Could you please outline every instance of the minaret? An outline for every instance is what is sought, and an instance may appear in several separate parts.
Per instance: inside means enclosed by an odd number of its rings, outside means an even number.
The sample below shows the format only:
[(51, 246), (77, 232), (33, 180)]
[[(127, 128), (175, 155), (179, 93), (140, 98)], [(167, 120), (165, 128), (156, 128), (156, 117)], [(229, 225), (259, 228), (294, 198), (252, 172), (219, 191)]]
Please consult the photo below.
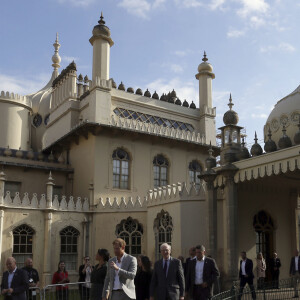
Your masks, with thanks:
[(207, 62), (208, 60), (204, 51), (203, 61), (198, 67), (198, 74), (195, 75), (196, 79), (199, 80), (199, 98), (200, 120), (200, 131), (205, 134), (205, 142), (207, 145), (211, 141), (212, 145), (216, 145), (216, 137), (215, 120), (216, 112), (213, 106), (212, 101), (212, 81), (215, 77), (215, 74), (213, 72), (213, 68), (211, 64)]
[(52, 60), (53, 64), (52, 65), (54, 69), (52, 77), (55, 78), (59, 75), (58, 68), (60, 68), (61, 56), (60, 58), (59, 52), (58, 52), (61, 45), (59, 44), (58, 39), (58, 33), (56, 33), (56, 39), (54, 44), (53, 45), (55, 49), (55, 52), (53, 56), (52, 55)]
[(102, 11), (101, 16), (99, 22), (98, 20), (99, 25), (96, 25), (93, 29), (93, 35), (89, 40), (93, 47), (93, 60), (92, 77), (93, 82), (96, 77), (107, 80), (109, 79), (110, 52), (110, 48), (114, 43), (110, 36), (110, 32), (109, 27), (105, 26), (105, 22), (103, 18)]

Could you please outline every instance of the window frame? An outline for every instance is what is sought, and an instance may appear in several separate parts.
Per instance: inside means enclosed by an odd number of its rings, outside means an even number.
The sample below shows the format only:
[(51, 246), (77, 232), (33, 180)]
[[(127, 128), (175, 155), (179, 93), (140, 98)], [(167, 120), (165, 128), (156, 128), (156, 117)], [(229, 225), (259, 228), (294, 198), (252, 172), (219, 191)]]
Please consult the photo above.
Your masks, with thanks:
[[(130, 156), (128, 152), (122, 148), (118, 148), (113, 151), (112, 156), (112, 187), (115, 189), (130, 190), (130, 163), (131, 161)], [(115, 171), (118, 170), (117, 172)]]
[[(168, 185), (169, 183), (169, 162), (165, 155), (161, 154), (157, 154), (153, 159), (153, 163), (152, 161), (153, 167), (153, 184), (154, 188), (156, 188)], [(162, 178), (163, 176), (164, 174), (164, 178)]]

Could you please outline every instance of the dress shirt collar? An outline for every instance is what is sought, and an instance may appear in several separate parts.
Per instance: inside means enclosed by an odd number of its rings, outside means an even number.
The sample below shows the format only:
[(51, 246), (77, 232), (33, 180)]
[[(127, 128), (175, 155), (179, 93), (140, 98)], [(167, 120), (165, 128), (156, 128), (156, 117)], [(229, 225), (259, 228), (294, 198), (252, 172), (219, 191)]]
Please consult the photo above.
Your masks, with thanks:
[(200, 261), (197, 257), (197, 261), (201, 262), (205, 260), (205, 256), (204, 255)]
[(16, 266), (15, 268), (12, 272), (8, 271), (11, 275), (12, 274), (16, 272), (17, 268)]
[(119, 261), (117, 257), (116, 256), (116, 261), (119, 263), (122, 263), (123, 259), (125, 256), (125, 251), (124, 253), (120, 259), (120, 262)]

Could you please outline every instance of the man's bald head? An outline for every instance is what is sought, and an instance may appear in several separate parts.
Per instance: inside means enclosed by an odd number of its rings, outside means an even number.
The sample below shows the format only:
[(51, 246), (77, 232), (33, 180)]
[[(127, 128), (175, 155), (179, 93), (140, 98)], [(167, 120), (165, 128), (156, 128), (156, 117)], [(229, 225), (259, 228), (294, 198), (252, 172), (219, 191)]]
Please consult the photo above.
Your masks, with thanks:
[(14, 270), (16, 267), (16, 262), (15, 258), (11, 257), (7, 258), (6, 262), (6, 266), (9, 272), (15, 271)]
[(32, 268), (33, 266), (33, 262), (31, 258), (27, 258), (25, 261), (25, 266), (29, 268)]

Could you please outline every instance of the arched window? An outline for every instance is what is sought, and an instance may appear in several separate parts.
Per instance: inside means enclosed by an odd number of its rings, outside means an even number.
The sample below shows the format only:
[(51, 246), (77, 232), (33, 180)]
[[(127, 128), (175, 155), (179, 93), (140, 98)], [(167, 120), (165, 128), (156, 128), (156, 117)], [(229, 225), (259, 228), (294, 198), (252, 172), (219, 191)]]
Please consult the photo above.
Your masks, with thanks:
[(274, 223), (271, 217), (268, 213), (263, 210), (261, 210), (254, 216), (253, 221), (253, 226), (255, 230), (256, 234), (256, 251), (257, 253), (262, 252), (263, 255), (267, 262), (272, 257), (272, 253), (274, 250), (273, 239)]
[(115, 150), (114, 150), (112, 155), (113, 161), (113, 188), (125, 189), (129, 189), (129, 164), (130, 158), (128, 154), (125, 150), (119, 148)]
[(161, 212), (157, 214), (157, 216), (155, 220), (154, 221), (155, 244), (156, 248), (156, 259), (159, 259), (161, 256), (160, 252), (160, 248), (161, 244), (165, 243), (172, 244), (172, 238), (173, 226), (172, 217), (168, 214), (170, 213), (163, 211), (165, 210), (161, 210)]
[(193, 161), (189, 163), (189, 179), (191, 184), (195, 183), (196, 190), (199, 190), (200, 188), (200, 178), (199, 180), (198, 175), (200, 175), (202, 169), (201, 166), (197, 160), (193, 160)]
[(13, 251), (12, 256), (16, 259), (17, 265), (20, 268), (24, 266), (24, 262), (26, 258), (31, 257), (32, 259), (33, 234), (35, 233), (33, 229), (27, 225), (24, 224), (19, 226), (13, 230)]
[(67, 226), (69, 227), (66, 227), (60, 231), (61, 245), (60, 256), (60, 260), (65, 262), (67, 271), (68, 270), (77, 270), (78, 250), (78, 241), (79, 231), (73, 227), (71, 226)]
[(141, 224), (136, 220), (131, 218), (132, 217), (128, 217), (127, 219), (122, 220), (120, 224), (117, 225), (116, 230), (116, 234), (118, 238), (123, 238), (121, 239), (125, 240), (126, 244), (125, 252), (134, 256), (137, 256), (141, 254), (141, 240), (143, 233), (143, 228)]
[(168, 184), (168, 168), (169, 164), (168, 161), (163, 155), (159, 154), (160, 155), (155, 156), (153, 160), (153, 164), (154, 184), (154, 188), (156, 188), (160, 186), (164, 186)]

